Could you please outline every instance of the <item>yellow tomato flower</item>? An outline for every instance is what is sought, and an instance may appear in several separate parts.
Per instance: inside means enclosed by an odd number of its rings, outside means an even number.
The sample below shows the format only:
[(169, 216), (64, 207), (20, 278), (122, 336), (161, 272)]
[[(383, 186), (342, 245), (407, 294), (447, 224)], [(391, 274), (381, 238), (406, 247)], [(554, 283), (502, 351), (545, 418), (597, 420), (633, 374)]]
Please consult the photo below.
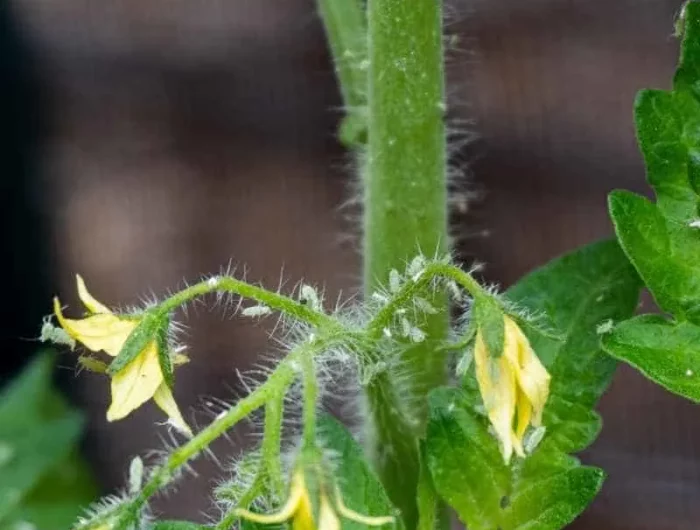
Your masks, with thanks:
[(292, 530), (341, 530), (341, 524), (339, 515), (359, 523), (372, 526), (379, 526), (393, 522), (394, 518), (390, 516), (373, 517), (360, 514), (345, 506), (337, 489), (334, 501), (336, 506), (322, 489), (319, 498), (318, 525), (315, 524), (311, 499), (309, 492), (306, 486), (303, 469), (299, 468), (293, 475), (288, 500), (279, 512), (267, 515), (254, 513), (244, 509), (239, 509), (235, 512), (241, 517), (257, 523), (268, 524), (279, 524), (291, 520)]
[(504, 319), (505, 332), (503, 353), (497, 359), (488, 351), (480, 329), (477, 333), (474, 356), (477, 381), (489, 419), (500, 442), (504, 461), (509, 462), (513, 452), (524, 458), (523, 437), (529, 425), (537, 426), (541, 424), (542, 414), (549, 392), (550, 376), (531, 347), (529, 341), (517, 324), (506, 315)]
[[(122, 419), (151, 398), (168, 415), (170, 424), (189, 436), (193, 434), (182, 416), (171, 392), (164, 380), (158, 357), (157, 342), (153, 340), (128, 364), (111, 378), (112, 403), (107, 412), (108, 422)], [(89, 315), (81, 319), (69, 319), (64, 317), (58, 297), (54, 299), (54, 312), (62, 328), (74, 339), (93, 352), (103, 351), (114, 358), (118, 355), (127, 339), (141, 321), (136, 317), (127, 317), (115, 314), (95, 299), (88, 291), (82, 278), (78, 274), (77, 279), (78, 294)], [(181, 364), (186, 361), (186, 357), (179, 355), (174, 358), (174, 364)]]
[(313, 508), (308, 490), (305, 481), (303, 469), (298, 469), (293, 475), (290, 487), (290, 493), (287, 501), (280, 511), (276, 513), (267, 515), (254, 513), (244, 509), (238, 509), (237, 514), (241, 517), (257, 523), (268, 524), (278, 524), (291, 520), (293, 530), (314, 530)]

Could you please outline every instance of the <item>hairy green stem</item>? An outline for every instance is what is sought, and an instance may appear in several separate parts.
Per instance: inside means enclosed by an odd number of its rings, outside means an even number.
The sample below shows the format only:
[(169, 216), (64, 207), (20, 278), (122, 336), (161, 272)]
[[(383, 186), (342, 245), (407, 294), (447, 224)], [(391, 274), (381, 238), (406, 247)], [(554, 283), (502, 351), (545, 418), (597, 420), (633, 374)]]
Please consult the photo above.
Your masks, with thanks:
[(261, 445), (261, 466), (263, 466), (266, 483), (270, 491), (277, 497), (282, 497), (284, 488), (284, 482), (282, 474), (281, 455), (281, 445), (282, 427), (284, 408), (284, 392), (268, 401), (265, 406), (264, 433), (263, 439)]
[[(364, 288), (366, 298), (386, 284), (391, 270), (400, 269), (418, 252), (444, 254), (448, 244), (445, 128), (443, 121), (445, 111), (443, 70), (441, 0), (368, 0), (367, 5), (367, 76), (345, 59), (345, 52), (361, 41), (361, 17), (356, 16), (361, 0), (318, 0), (346, 104), (350, 109), (347, 122), (354, 118), (352, 99), (364, 78), (367, 92), (367, 147), (364, 181)], [(404, 363), (413, 377), (411, 388), (397, 388), (389, 376), (380, 374), (369, 386), (367, 394), (373, 417), (373, 451), (378, 470), (393, 502), (401, 509), (407, 528), (415, 528), (418, 516), (415, 499), (419, 471), (417, 445), (425, 420), (425, 398), (430, 389), (443, 383), (445, 378), (444, 353), (433, 352), (433, 345), (445, 339), (448, 331), (448, 300), (438, 292), (432, 301), (439, 311), (429, 319), (424, 330), (428, 338), (422, 345), (405, 348)], [(401, 402), (412, 404), (411, 419), (402, 413)], [(347, 144), (358, 145), (361, 141), (345, 138)]]
[(152, 496), (173, 480), (173, 476), (187, 463), (201, 453), (215, 440), (252, 413), (292, 383), (296, 374), (291, 362), (286, 361), (280, 364), (265, 382), (246, 397), (242, 399), (221, 416), (216, 419), (185, 444), (172, 452), (161, 466), (155, 470), (137, 497), (132, 500), (127, 511), (115, 526), (116, 530), (125, 530)]
[(228, 530), (241, 518), (236, 511), (236, 509), (241, 507), (246, 508), (265, 491), (264, 479), (262, 475), (258, 474), (249, 488), (242, 494), (233, 508), (226, 513), (219, 523), (215, 526), (215, 530)]
[(447, 280), (453, 281), (475, 298), (489, 295), (484, 289), (469, 273), (450, 263), (436, 261), (432, 261), (427, 263), (419, 273), (413, 278), (407, 278), (405, 282), (385, 306), (381, 308), (367, 326), (367, 333), (369, 338), (375, 340), (381, 337), (383, 330), (391, 324), (397, 312), (405, 308), (417, 296), (424, 296), (432, 283), (437, 282), (435, 289), (439, 288), (439, 284)]
[(196, 298), (212, 293), (228, 293), (251, 299), (272, 309), (278, 310), (288, 316), (318, 327), (325, 327), (329, 329), (337, 329), (341, 326), (334, 318), (318, 311), (289, 297), (265, 289), (228, 276), (216, 276), (206, 280), (202, 281), (187, 288), (169, 297), (159, 305), (159, 310), (165, 313), (173, 311), (184, 304)]
[(152, 472), (149, 479), (136, 497), (131, 500), (113, 527), (117, 530), (126, 530), (138, 515), (143, 507), (154, 494), (174, 480), (181, 468), (205, 450), (214, 441), (246, 417), (272, 400), (279, 399), (297, 376), (300, 363), (304, 363), (304, 358), (312, 358), (315, 354), (344, 341), (348, 335), (342, 331), (329, 330), (329, 334), (317, 336), (315, 340), (302, 343), (285, 358), (262, 384), (247, 396), (239, 401), (227, 411), (216, 419), (185, 444), (170, 453), (164, 463)]
[[(448, 241), (447, 222), (446, 148), (444, 120), (445, 107), (442, 38), (442, 0), (369, 0), (368, 5), (368, 146), (364, 185), (364, 288), (366, 297), (387, 283), (391, 269), (401, 270), (410, 259), (419, 252), (440, 255), (446, 254)], [(433, 345), (447, 337), (449, 315), (446, 297), (438, 295), (431, 302), (440, 310), (429, 318), (424, 331), (428, 339), (420, 345), (406, 348), (403, 361), (413, 379), (410, 397), (399, 394), (387, 378), (377, 378), (367, 390), (374, 421), (374, 451), (379, 473), (392, 500), (401, 511), (407, 528), (414, 529), (417, 523), (416, 491), (419, 471), (417, 443), (425, 422), (427, 392), (445, 381), (444, 355), (434, 354)], [(415, 425), (407, 424), (396, 400), (412, 403)], [(415, 441), (409, 444), (406, 440), (407, 435)]]
[(303, 441), (305, 449), (316, 448), (316, 411), (318, 396), (318, 385), (313, 357), (311, 354), (301, 355), (300, 363), (302, 367), (303, 387)]

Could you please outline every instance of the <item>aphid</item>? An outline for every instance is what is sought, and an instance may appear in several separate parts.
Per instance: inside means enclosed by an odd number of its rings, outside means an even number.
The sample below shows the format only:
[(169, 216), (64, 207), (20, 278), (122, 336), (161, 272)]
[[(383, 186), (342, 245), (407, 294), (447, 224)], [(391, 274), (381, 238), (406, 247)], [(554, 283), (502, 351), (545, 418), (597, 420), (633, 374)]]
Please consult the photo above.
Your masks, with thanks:
[(64, 345), (69, 346), (71, 350), (75, 348), (76, 342), (63, 328), (55, 326), (52, 324), (50, 316), (46, 316), (43, 321), (39, 340), (43, 342), (50, 342), (59, 345)]
[(266, 316), (272, 313), (271, 309), (264, 305), (256, 305), (252, 306), (242, 309), (241, 316), (254, 318)]

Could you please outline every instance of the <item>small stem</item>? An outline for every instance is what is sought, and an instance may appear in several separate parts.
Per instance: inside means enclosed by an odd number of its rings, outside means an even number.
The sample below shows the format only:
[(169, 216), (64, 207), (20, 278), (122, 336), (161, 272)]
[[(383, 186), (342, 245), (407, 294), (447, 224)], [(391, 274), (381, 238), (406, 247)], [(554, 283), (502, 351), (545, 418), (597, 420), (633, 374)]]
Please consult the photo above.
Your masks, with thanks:
[(146, 503), (148, 499), (172, 480), (175, 473), (184, 465), (203, 451), (214, 441), (244, 418), (263, 405), (277, 393), (291, 384), (296, 373), (288, 359), (294, 354), (290, 354), (277, 368), (264, 383), (246, 397), (242, 399), (221, 417), (215, 420), (188, 442), (171, 453), (163, 465), (156, 469), (137, 497), (132, 500), (128, 511), (115, 526), (118, 530), (125, 529)]
[(162, 465), (154, 470), (149, 479), (137, 496), (129, 503), (128, 508), (114, 525), (115, 530), (126, 530), (152, 496), (172, 481), (177, 472), (186, 464), (205, 450), (210, 444), (243, 419), (262, 406), (284, 393), (297, 376), (299, 363), (328, 348), (347, 339), (348, 335), (344, 330), (337, 331), (333, 330), (326, 334), (318, 337), (313, 341), (303, 342), (281, 362), (267, 380), (247, 396), (239, 401), (224, 414), (216, 419), (189, 441), (171, 453)]
[(317, 0), (318, 5), (335, 65), (336, 73), (343, 101), (347, 113), (340, 130), (340, 138), (346, 146), (362, 144), (361, 138), (365, 135), (367, 126), (366, 112), (367, 92), (367, 42), (366, 19), (361, 0)]
[(247, 508), (255, 499), (263, 493), (264, 489), (264, 480), (259, 474), (250, 486), (241, 496), (237, 503), (221, 520), (214, 528), (217, 530), (229, 530), (236, 521), (240, 519), (240, 518), (236, 511), (237, 508), (243, 507)]
[(303, 435), (304, 447), (307, 449), (316, 447), (316, 410), (318, 395), (318, 385), (316, 375), (314, 360), (312, 356), (307, 354), (301, 356), (301, 360), (303, 377)]
[(194, 299), (215, 292), (224, 292), (251, 299), (314, 326), (337, 330), (340, 325), (334, 318), (311, 308), (291, 298), (242, 281), (232, 277), (224, 276), (202, 281), (187, 288), (169, 297), (159, 305), (159, 309), (164, 312), (169, 312)]
[(408, 305), (415, 296), (424, 295), (429, 286), (436, 280), (443, 280), (448, 279), (457, 283), (473, 297), (476, 298), (487, 294), (480, 284), (468, 273), (450, 263), (429, 262), (417, 277), (407, 279), (398, 292), (394, 294), (389, 302), (379, 310), (367, 327), (369, 337), (374, 340), (380, 339), (385, 327), (390, 326), (397, 311)]
[(282, 475), (280, 455), (281, 447), (281, 434), (285, 393), (283, 392), (267, 401), (265, 405), (264, 435), (261, 447), (261, 453), (260, 468), (251, 486), (243, 493), (234, 506), (230, 509), (216, 526), (214, 530), (228, 530), (240, 517), (235, 511), (239, 508), (248, 509), (251, 503), (259, 496), (269, 491), (276, 497), (281, 498), (284, 488)]
[[(281, 446), (282, 424), (284, 408), (284, 392), (276, 397), (269, 400), (265, 405), (264, 435), (261, 447), (261, 464), (267, 485), (272, 493), (279, 498), (283, 495), (284, 486), (283, 482), (281, 460)], [(248, 506), (242, 506), (244, 509)]]

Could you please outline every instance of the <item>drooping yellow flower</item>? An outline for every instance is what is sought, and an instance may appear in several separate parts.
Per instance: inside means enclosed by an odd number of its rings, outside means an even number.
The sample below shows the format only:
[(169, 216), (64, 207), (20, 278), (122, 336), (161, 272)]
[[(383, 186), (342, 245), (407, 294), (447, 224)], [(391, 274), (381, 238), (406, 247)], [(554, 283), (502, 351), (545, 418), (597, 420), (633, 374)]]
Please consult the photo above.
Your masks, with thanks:
[(290, 493), (288, 499), (283, 507), (276, 513), (267, 515), (254, 513), (244, 509), (238, 509), (237, 514), (241, 517), (257, 523), (268, 524), (279, 524), (287, 521), (291, 521), (293, 530), (315, 530), (312, 504), (305, 480), (303, 471), (300, 467), (293, 475), (290, 487)]
[(272, 514), (259, 514), (243, 509), (239, 509), (235, 512), (241, 517), (257, 523), (268, 524), (279, 524), (291, 520), (292, 530), (341, 530), (341, 524), (339, 515), (347, 519), (367, 525), (378, 526), (394, 522), (394, 517), (390, 516), (371, 517), (357, 513), (345, 506), (337, 488), (333, 500), (321, 489), (318, 499), (318, 524), (315, 523), (310, 493), (307, 488), (303, 468), (298, 468), (292, 478), (289, 498), (279, 512)]
[(477, 381), (489, 419), (500, 442), (504, 461), (509, 462), (513, 452), (522, 457), (525, 456), (523, 448), (523, 438), (529, 425), (536, 426), (541, 425), (542, 413), (549, 394), (550, 376), (531, 347), (529, 341), (517, 324), (510, 317), (504, 316), (505, 333), (504, 348), (499, 358), (489, 353), (480, 330), (477, 332), (474, 357)]
[[(108, 422), (122, 419), (151, 398), (168, 415), (170, 423), (176, 428), (191, 437), (191, 431), (181, 414), (170, 389), (164, 380), (158, 357), (157, 342), (153, 340), (128, 364), (113, 376), (111, 382), (112, 402), (107, 412)], [(54, 312), (60, 325), (70, 336), (93, 352), (103, 351), (113, 357), (117, 356), (129, 336), (140, 323), (139, 317), (128, 317), (115, 314), (93, 297), (88, 291), (82, 278), (78, 274), (77, 279), (78, 294), (89, 315), (81, 319), (69, 319), (64, 317), (58, 297), (54, 299)], [(174, 364), (181, 364), (186, 361), (186, 357), (180, 355), (173, 358)]]

